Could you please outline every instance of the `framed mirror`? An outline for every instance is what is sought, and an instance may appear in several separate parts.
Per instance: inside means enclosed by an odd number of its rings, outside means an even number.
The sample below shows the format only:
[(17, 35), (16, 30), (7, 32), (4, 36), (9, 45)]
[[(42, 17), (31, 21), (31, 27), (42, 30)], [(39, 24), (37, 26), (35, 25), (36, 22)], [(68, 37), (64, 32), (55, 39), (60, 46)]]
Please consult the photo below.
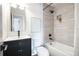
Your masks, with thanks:
[(25, 21), (26, 23), (25, 10), (22, 10), (17, 7), (18, 8), (15, 8), (11, 7), (11, 32), (16, 32), (21, 31), (21, 32), (26, 30), (26, 24)]

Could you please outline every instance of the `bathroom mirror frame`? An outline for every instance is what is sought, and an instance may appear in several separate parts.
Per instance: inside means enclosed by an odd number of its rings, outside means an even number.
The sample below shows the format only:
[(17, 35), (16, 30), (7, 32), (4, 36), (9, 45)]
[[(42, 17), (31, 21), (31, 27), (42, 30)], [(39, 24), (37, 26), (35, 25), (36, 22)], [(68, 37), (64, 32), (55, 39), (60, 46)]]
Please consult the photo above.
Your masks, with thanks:
[[(17, 32), (20, 31), (21, 32), (26, 30), (26, 23), (25, 23), (26, 21), (25, 9), (24, 10), (22, 10), (17, 7), (17, 8), (10, 7), (11, 9), (10, 10), (12, 11), (10, 13), (11, 13), (11, 32)], [(16, 22), (18, 24), (18, 26), (16, 26), (16, 24), (14, 22)], [(20, 22), (17, 22), (15, 20), (19, 20)], [(19, 27), (19, 29), (17, 27)], [(15, 26), (16, 26), (16, 27)], [(16, 28), (17, 28), (17, 29)], [(18, 29), (18, 30), (17, 29)]]

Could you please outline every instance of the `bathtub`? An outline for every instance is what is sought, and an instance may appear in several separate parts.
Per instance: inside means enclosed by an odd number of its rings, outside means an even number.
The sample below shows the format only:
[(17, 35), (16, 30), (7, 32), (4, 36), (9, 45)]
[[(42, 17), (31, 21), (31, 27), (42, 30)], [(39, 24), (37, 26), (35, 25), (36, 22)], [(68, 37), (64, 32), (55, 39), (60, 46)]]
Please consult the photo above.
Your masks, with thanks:
[(50, 43), (46, 43), (45, 46), (48, 50), (51, 56), (73, 56), (74, 54), (74, 48), (70, 46), (57, 42), (51, 42), (51, 45)]

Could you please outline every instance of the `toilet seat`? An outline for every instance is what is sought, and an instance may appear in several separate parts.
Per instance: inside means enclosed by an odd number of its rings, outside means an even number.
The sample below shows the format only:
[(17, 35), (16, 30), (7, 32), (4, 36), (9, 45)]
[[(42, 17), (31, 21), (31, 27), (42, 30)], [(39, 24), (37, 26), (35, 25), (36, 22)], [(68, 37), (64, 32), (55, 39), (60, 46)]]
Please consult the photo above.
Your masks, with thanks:
[(37, 46), (37, 50), (38, 56), (49, 56), (49, 52), (48, 49), (42, 46), (38, 47)]

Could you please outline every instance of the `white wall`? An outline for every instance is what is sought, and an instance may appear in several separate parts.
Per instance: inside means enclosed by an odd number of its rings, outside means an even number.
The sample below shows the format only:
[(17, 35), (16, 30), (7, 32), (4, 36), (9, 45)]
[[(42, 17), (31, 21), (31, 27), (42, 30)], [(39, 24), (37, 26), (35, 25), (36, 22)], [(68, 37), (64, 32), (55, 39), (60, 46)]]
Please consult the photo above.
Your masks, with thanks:
[[(54, 20), (54, 34), (55, 40), (61, 43), (66, 44), (70, 46), (74, 46), (74, 4), (70, 3), (71, 4), (67, 3), (63, 4), (65, 3), (61, 4), (60, 3), (57, 5), (55, 5), (55, 9)], [(58, 19), (57, 21), (57, 17), (58, 15), (62, 15), (62, 21), (61, 23)]]
[(8, 31), (8, 28), (10, 25), (10, 23), (8, 27), (8, 19), (9, 21), (10, 19), (10, 12), (9, 5), (10, 4), (6, 3), (2, 5), (2, 11), (3, 9), (2, 14), (2, 19), (3, 17), (2, 23), (3, 21), (2, 25), (3, 33), (2, 32), (3, 38), (4, 41), (6, 39), (8, 34), (7, 35)]
[[(53, 16), (54, 12), (53, 14), (51, 13), (50, 12), (51, 9), (53, 12), (53, 7), (49, 6), (48, 8), (43, 11), (43, 17), (44, 23), (43, 21), (44, 25), (43, 28), (44, 26), (44, 42), (49, 42), (49, 34), (52, 34), (52, 39), (54, 35), (53, 36), (54, 28), (54, 17)], [(47, 5), (48, 4), (43, 4), (43, 8), (45, 8)]]
[(2, 37), (2, 5), (0, 5), (0, 37)]
[[(26, 14), (27, 19), (26, 23), (27, 22), (26, 28), (27, 26), (27, 34), (31, 36), (35, 43), (34, 44), (35, 48), (37, 46), (39, 46), (43, 44), (43, 7), (41, 3), (31, 3), (26, 5), (29, 7), (25, 10), (28, 10), (26, 12), (27, 16)], [(39, 18), (41, 22), (41, 23), (40, 26), (41, 24), (40, 32), (37, 32), (33, 33), (32, 30), (31, 23), (32, 17)], [(37, 25), (37, 24), (36, 23), (36, 25)]]
[[(2, 42), (2, 5), (0, 5), (0, 45), (2, 45), (1, 40)], [(1, 50), (0, 52), (0, 56), (2, 56), (3, 52)], [(1, 48), (0, 47), (0, 49), (1, 49)]]

